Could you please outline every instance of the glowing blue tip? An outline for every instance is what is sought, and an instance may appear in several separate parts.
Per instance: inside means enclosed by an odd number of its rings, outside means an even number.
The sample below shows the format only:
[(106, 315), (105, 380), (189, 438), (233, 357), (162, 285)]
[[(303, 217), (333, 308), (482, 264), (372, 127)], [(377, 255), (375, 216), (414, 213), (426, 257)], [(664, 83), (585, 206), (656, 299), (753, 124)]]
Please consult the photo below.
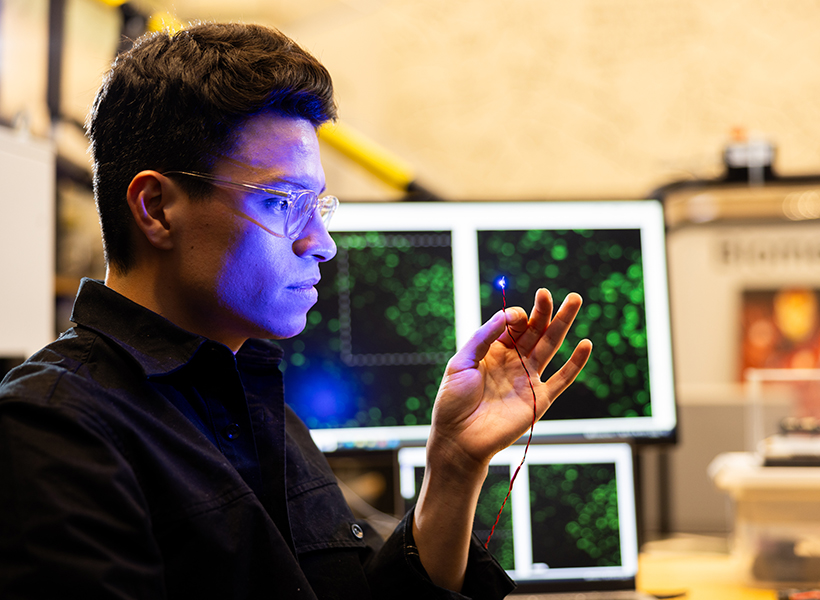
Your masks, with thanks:
[(504, 276), (501, 276), (497, 281), (497, 286), (502, 289), (505, 289), (506, 285), (506, 280)]

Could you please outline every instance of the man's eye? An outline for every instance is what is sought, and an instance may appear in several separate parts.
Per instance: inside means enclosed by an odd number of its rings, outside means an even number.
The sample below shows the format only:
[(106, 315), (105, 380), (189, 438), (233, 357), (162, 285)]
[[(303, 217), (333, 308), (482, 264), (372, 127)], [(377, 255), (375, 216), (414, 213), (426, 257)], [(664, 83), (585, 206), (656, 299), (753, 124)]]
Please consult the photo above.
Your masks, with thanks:
[(291, 203), (289, 199), (281, 197), (270, 197), (265, 200), (265, 208), (270, 211), (283, 214), (287, 213), (287, 212), (290, 207)]

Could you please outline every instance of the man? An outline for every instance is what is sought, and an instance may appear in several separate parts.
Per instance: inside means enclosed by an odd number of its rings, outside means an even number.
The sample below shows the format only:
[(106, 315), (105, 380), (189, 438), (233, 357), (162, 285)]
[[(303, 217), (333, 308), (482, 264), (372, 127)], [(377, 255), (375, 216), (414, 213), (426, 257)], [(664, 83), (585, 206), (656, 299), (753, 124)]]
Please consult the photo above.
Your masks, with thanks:
[[(5, 378), (0, 397), (0, 597), (177, 598), (498, 598), (513, 587), (499, 567), (470, 535), (474, 509), (491, 456), (523, 435), (532, 420), (531, 391), (510, 336), (511, 331), (531, 373), (541, 373), (560, 345), (581, 304), (572, 294), (552, 319), (552, 299), (540, 289), (530, 317), (520, 308), (497, 314), (450, 360), (435, 405), (426, 472), (418, 503), (385, 543), (352, 516), (324, 459), (301, 422), (284, 403), (279, 347), (267, 340), (298, 335), (315, 300), (320, 263), (332, 259), (336, 248), (325, 226), (338, 201), (326, 196), (315, 127), (335, 117), (331, 80), (322, 65), (279, 32), (257, 26), (204, 24), (177, 33), (149, 35), (115, 62), (95, 101), (88, 127), (95, 161), (95, 188), (108, 266), (105, 283), (84, 280), (75, 304), (72, 329)], [(584, 340), (567, 363), (546, 383), (535, 382), (540, 414), (570, 384), (585, 363), (592, 346)]]

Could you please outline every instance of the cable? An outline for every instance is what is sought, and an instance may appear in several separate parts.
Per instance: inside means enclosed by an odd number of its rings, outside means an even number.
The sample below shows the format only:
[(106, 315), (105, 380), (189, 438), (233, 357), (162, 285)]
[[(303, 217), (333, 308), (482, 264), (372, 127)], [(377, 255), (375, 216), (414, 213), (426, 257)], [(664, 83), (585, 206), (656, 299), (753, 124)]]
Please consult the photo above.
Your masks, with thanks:
[[(515, 480), (526, 459), (527, 453), (532, 439), (534, 428), (537, 418), (537, 399), (533, 384), (532, 379), (508, 324), (507, 323), (506, 328), (528, 380), (529, 386), (531, 390), (533, 399), (533, 417), (527, 441), (522, 459), (511, 478), (508, 491), (502, 503), (485, 544), (485, 549), (489, 547), (490, 540), (491, 540), (504, 508), (511, 494)], [(502, 309), (505, 315), (506, 321), (506, 298), (505, 293), (506, 281), (503, 276), (499, 281), (499, 285), (502, 291)]]

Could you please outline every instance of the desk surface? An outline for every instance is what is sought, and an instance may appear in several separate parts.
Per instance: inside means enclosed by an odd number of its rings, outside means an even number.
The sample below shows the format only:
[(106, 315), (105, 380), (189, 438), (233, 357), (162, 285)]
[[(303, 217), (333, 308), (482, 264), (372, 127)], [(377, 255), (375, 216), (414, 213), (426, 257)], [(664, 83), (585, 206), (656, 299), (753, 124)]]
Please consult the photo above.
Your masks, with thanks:
[(776, 600), (775, 590), (755, 588), (744, 584), (732, 558), (728, 554), (708, 553), (689, 554), (683, 553), (654, 552), (642, 554), (639, 559), (638, 589), (655, 594), (686, 592), (686, 596), (681, 596), (681, 600)]

